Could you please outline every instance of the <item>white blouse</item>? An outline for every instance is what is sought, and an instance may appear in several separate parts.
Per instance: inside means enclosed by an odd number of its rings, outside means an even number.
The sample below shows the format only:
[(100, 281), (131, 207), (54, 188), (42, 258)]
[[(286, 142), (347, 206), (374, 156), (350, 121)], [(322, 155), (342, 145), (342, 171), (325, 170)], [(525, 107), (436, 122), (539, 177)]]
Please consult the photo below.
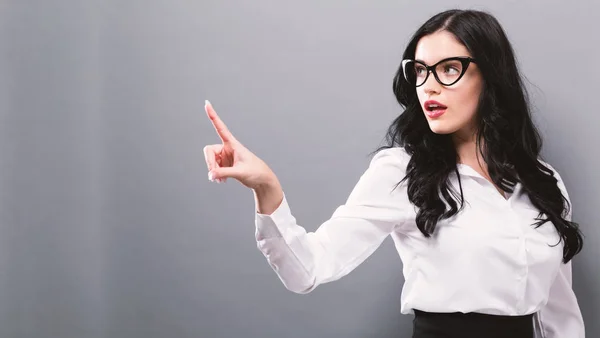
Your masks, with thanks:
[[(287, 289), (297, 293), (308, 293), (321, 284), (337, 280), (348, 274), (372, 254), (390, 234), (403, 264), (404, 285), (401, 296), (401, 313), (414, 314), (414, 309), (432, 312), (477, 312), (502, 315), (521, 315), (535, 313), (536, 338), (585, 338), (584, 324), (576, 296), (572, 290), (571, 263), (561, 263), (563, 248), (558, 233), (550, 221), (536, 229), (532, 224), (539, 213), (526, 194), (520, 194), (522, 186), (517, 183), (514, 193), (503, 197), (490, 182), (467, 165), (458, 164), (465, 201), (465, 208), (454, 217), (439, 222), (433, 237), (425, 238), (416, 227), (416, 207), (409, 202), (405, 182), (393, 189), (404, 176), (410, 156), (401, 147), (378, 151), (354, 188), (345, 204), (338, 207), (330, 219), (326, 221), (314, 232), (308, 232), (296, 222), (285, 197), (276, 210), (270, 215), (256, 213), (255, 221), (257, 245)], [(562, 191), (568, 200), (568, 195), (559, 174), (550, 166), (544, 163), (554, 171)], [(449, 181), (460, 192), (456, 173), (451, 173)]]

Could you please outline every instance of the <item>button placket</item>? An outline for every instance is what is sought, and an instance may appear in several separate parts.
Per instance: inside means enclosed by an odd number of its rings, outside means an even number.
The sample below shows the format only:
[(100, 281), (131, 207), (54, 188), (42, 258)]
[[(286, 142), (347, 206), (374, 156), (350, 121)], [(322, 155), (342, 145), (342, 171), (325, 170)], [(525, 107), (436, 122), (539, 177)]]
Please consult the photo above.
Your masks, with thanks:
[(519, 217), (514, 210), (511, 210), (511, 217), (516, 227), (520, 233), (519, 240), (520, 238), (520, 244), (519, 255), (521, 258), (522, 265), (520, 269), (516, 272), (518, 281), (516, 291), (517, 303), (517, 307), (518, 311), (524, 311), (524, 305), (525, 295), (527, 284), (527, 278), (529, 270), (528, 258), (528, 254), (529, 250), (528, 245), (526, 229), (521, 226)]

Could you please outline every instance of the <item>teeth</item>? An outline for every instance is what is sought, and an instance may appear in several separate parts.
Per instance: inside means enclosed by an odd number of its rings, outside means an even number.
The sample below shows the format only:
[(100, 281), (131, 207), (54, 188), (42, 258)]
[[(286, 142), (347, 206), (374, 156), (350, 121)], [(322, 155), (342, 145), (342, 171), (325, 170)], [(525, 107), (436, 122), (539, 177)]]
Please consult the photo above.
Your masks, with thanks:
[(427, 109), (431, 110), (436, 109), (442, 109), (441, 107), (443, 106), (436, 104), (431, 104), (427, 106)]

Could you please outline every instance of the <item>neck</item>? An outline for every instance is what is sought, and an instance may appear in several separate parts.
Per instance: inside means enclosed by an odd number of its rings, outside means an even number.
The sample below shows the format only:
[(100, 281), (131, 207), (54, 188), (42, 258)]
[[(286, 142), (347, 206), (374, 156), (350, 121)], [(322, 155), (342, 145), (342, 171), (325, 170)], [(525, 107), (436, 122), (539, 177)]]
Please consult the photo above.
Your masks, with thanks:
[[(469, 164), (479, 163), (480, 167), (484, 167), (484, 165), (480, 150), (478, 149), (476, 139), (476, 133), (462, 134), (456, 133), (458, 134), (453, 135), (453, 140), (458, 157), (457, 161), (460, 163)], [(480, 146), (484, 147), (483, 140), (480, 139)]]

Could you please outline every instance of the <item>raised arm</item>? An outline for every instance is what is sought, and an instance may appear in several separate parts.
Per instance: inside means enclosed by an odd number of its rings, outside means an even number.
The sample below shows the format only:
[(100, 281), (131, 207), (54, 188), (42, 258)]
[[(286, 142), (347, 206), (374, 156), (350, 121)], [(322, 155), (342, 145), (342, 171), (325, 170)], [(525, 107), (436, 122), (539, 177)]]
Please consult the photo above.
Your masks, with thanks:
[(272, 214), (256, 213), (256, 239), (259, 248), (283, 283), (290, 290), (297, 293), (308, 293), (321, 284), (336, 280), (348, 274), (371, 255), (392, 231), (402, 231), (409, 208), (404, 185), (394, 187), (404, 176), (406, 165), (406, 155), (400, 148), (382, 150), (375, 155), (369, 166), (353, 189), (345, 204), (338, 207), (330, 218), (320, 225), (316, 231), (308, 232), (298, 224), (284, 195), (282, 202)]
[(232, 177), (254, 191), (256, 206), (255, 220), (257, 245), (287, 288), (298, 293), (309, 292), (319, 284), (338, 279), (350, 272), (368, 257), (392, 231), (401, 230), (405, 223), (407, 213), (411, 208), (406, 193), (405, 184), (397, 185), (404, 177), (409, 157), (401, 148), (386, 149), (377, 153), (343, 205), (337, 208), (330, 219), (321, 224), (315, 232), (309, 232), (296, 223), (277, 177), (265, 163), (240, 143), (231, 133), (208, 102), (205, 110), (223, 144), (208, 145), (204, 149), (210, 180), (220, 182)]

